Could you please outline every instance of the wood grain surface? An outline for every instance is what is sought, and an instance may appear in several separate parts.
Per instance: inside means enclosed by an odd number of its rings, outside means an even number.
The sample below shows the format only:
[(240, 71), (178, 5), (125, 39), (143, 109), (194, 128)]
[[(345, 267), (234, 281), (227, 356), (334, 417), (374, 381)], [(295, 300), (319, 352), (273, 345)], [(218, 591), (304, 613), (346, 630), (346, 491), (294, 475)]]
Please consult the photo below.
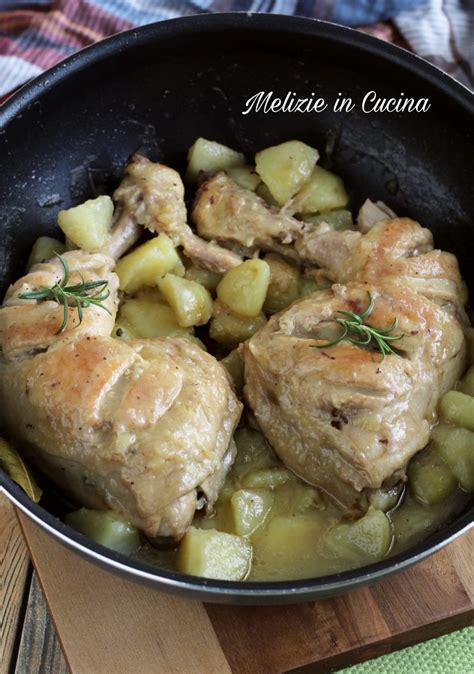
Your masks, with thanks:
[(232, 607), (202, 604), (169, 596), (120, 579), (67, 551), (19, 512), (19, 517), (43, 589), (71, 670), (78, 674), (137, 674), (188, 674), (227, 674), (275, 674), (286, 671), (327, 671), (370, 658), (473, 623), (474, 566), (472, 562), (474, 547), (474, 530), (470, 531), (436, 555), (412, 568), (378, 584), (339, 597), (287, 607)]
[(34, 573), (28, 593), (28, 601), (24, 621), (21, 627), (21, 636), (15, 666), (15, 674), (67, 674), (68, 670), (45, 600), (37, 579)]
[(29, 555), (13, 509), (6, 497), (0, 493), (0, 673), (5, 674), (10, 671), (14, 663), (23, 616), (25, 596), (29, 585)]

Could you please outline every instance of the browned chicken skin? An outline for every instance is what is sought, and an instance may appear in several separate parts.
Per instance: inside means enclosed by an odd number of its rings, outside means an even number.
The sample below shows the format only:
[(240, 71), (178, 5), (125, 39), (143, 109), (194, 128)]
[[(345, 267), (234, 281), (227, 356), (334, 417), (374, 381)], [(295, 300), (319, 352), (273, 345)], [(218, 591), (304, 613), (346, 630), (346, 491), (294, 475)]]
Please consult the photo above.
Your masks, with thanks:
[(215, 272), (225, 272), (241, 263), (242, 259), (234, 253), (211, 242), (207, 242), (195, 235), (187, 223), (187, 214), (184, 198), (184, 187), (179, 173), (163, 164), (154, 163), (139, 155), (134, 155), (125, 169), (125, 177), (114, 195), (114, 199), (119, 205), (122, 223), (127, 220), (145, 227), (152, 232), (162, 232), (169, 236), (175, 245), (182, 245), (186, 255), (198, 264)]
[[(307, 259), (317, 260), (328, 278), (338, 282), (330, 289), (316, 292), (273, 317), (244, 345), (245, 371), (245, 395), (261, 428), (283, 461), (304, 479), (325, 489), (347, 507), (355, 507), (364, 488), (378, 488), (394, 474), (400, 475), (411, 457), (427, 444), (431, 427), (436, 420), (436, 407), (441, 395), (454, 386), (465, 368), (464, 309), (466, 294), (455, 257), (448, 253), (432, 250), (432, 234), (410, 219), (387, 219), (374, 225), (366, 235), (355, 232), (336, 232), (323, 225), (296, 241), (295, 248)], [(375, 301), (375, 309), (366, 322), (374, 326), (389, 327), (395, 317), (398, 322), (396, 332), (406, 335), (395, 345), (401, 355), (385, 355), (357, 347), (345, 341), (325, 349), (310, 348), (313, 344), (328, 341), (324, 335), (339, 310), (361, 312), (367, 306), (369, 290)]]
[(233, 245), (237, 244), (247, 251), (252, 251), (259, 248), (269, 251), (278, 252), (293, 259), (298, 257), (291, 244), (304, 232), (305, 223), (299, 221), (281, 209), (272, 209), (258, 195), (238, 185), (222, 171), (204, 182), (197, 193), (192, 214), (199, 235), (209, 240), (214, 240), (225, 245)]
[[(431, 233), (410, 219), (394, 218), (384, 205), (365, 204), (360, 215), (360, 231), (336, 231), (324, 222), (314, 227), (291, 216), (291, 209), (271, 210), (259, 196), (238, 186), (222, 172), (206, 181), (197, 194), (193, 215), (202, 239), (187, 226), (182, 179), (174, 170), (134, 155), (114, 196), (118, 207), (109, 242), (102, 253), (66, 252), (73, 283), (82, 274), (86, 280), (107, 279), (110, 296), (105, 303), (111, 314), (90, 306), (79, 328), (77, 310), (71, 306), (67, 331), (57, 336), (63, 310), (54, 302), (23, 301), (17, 295), (42, 286), (51, 286), (63, 277), (59, 260), (38, 265), (9, 289), (0, 312), (0, 400), (3, 422), (13, 439), (67, 494), (92, 508), (109, 508), (124, 515), (150, 537), (183, 535), (203, 495), (212, 505), (236, 452), (231, 437), (242, 410), (223, 367), (211, 356), (183, 338), (119, 341), (110, 337), (116, 315), (118, 279), (113, 271), (114, 259), (137, 240), (143, 228), (167, 234), (195, 262), (214, 271), (225, 271), (242, 262), (240, 255), (217, 244), (235, 246), (245, 253), (260, 249), (278, 252), (332, 281), (335, 285), (297, 302), (275, 316), (243, 345), (246, 383), (244, 393), (258, 423), (282, 460), (304, 479), (325, 489), (347, 508), (360, 507), (361, 493), (403, 474), (407, 461), (427, 443), (439, 397), (455, 383), (465, 366), (464, 313), (466, 294), (454, 256), (433, 249)], [(400, 355), (385, 356), (344, 342), (324, 349), (309, 348), (325, 341), (337, 310), (362, 312), (370, 290), (376, 305), (367, 323), (385, 328), (397, 317), (397, 331), (405, 335), (396, 345)]]
[(112, 270), (114, 261), (105, 255), (73, 251), (63, 255), (71, 271), (71, 282), (75, 282), (80, 271), (85, 280), (107, 279), (110, 293), (107, 303), (111, 316), (99, 308), (84, 309), (84, 320), (78, 328), (77, 309), (69, 307), (70, 317), (66, 332), (56, 335), (62, 319), (62, 309), (54, 302), (25, 301), (18, 298), (18, 294), (43, 285), (49, 287), (62, 278), (58, 260), (38, 265), (10, 288), (0, 311), (0, 406), (3, 425), (20, 449), (68, 495), (91, 508), (111, 509), (123, 515), (149, 536), (181, 536), (189, 526), (198, 504), (199, 492), (203, 492), (211, 506), (236, 452), (231, 441), (242, 407), (234, 393), (226, 371), (214, 358), (186, 339), (172, 338), (120, 341), (110, 337), (116, 314), (118, 279)]

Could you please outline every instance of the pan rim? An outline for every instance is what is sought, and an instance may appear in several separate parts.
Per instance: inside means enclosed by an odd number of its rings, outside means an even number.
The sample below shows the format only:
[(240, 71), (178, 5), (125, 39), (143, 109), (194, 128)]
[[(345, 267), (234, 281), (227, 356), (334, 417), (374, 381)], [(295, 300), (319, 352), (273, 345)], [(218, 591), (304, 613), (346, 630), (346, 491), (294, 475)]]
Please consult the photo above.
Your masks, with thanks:
[[(82, 70), (115, 54), (163, 38), (191, 35), (202, 30), (249, 30), (302, 35), (344, 43), (414, 74), (472, 115), (474, 97), (467, 87), (420, 57), (400, 48), (355, 30), (316, 19), (259, 13), (233, 12), (188, 16), (150, 24), (120, 33), (83, 49), (57, 64), (24, 86), (0, 107), (0, 132), (18, 115), (63, 81), (75, 76)], [(154, 567), (149, 564), (132, 560), (104, 548), (76, 532), (38, 504), (34, 504), (22, 490), (0, 469), (0, 490), (30, 518), (63, 544), (94, 562), (139, 581), (151, 583), (164, 590), (179, 592), (210, 601), (231, 601), (259, 603), (281, 601), (298, 601), (340, 593), (377, 580), (414, 564), (439, 550), (474, 525), (474, 513), (471, 507), (454, 522), (404, 553), (371, 565), (333, 575), (299, 580), (245, 583), (241, 581), (214, 581)]]
[(427, 81), (437, 89), (455, 99), (469, 113), (474, 114), (474, 94), (469, 88), (421, 57), (403, 48), (354, 29), (318, 19), (265, 13), (239, 12), (200, 14), (170, 19), (127, 30), (105, 38), (72, 54), (25, 84), (0, 106), (0, 131), (25, 107), (30, 105), (61, 82), (91, 65), (106, 59), (112, 55), (142, 43), (147, 43), (153, 38), (166, 37), (166, 33), (184, 35), (199, 32), (202, 28), (218, 30), (228, 29), (263, 30), (268, 33), (284, 32), (294, 34), (304, 34), (345, 43), (357, 49), (371, 53), (383, 60), (390, 61)]
[(404, 570), (437, 552), (474, 526), (474, 510), (472, 506), (454, 522), (431, 535), (428, 539), (397, 555), (366, 566), (326, 576), (280, 581), (231, 581), (208, 579), (154, 566), (146, 562), (139, 561), (108, 549), (74, 530), (40, 505), (32, 502), (25, 492), (0, 470), (0, 491), (32, 521), (52, 536), (61, 544), (94, 563), (139, 582), (146, 582), (166, 591), (188, 594), (205, 601), (230, 603), (233, 598), (251, 603), (272, 603), (277, 599), (283, 603), (303, 601), (313, 598), (336, 595), (380, 580), (396, 572)]

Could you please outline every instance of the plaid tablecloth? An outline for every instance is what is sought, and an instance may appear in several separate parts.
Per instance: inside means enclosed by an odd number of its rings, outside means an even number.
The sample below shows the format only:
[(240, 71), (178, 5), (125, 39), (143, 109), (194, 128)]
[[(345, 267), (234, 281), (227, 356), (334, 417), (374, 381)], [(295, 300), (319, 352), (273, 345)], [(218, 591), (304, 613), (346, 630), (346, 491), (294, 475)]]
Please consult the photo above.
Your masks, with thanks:
[(25, 82), (77, 50), (105, 37), (132, 27), (174, 17), (199, 13), (231, 11), (248, 11), (290, 14), (323, 19), (358, 28), (411, 49), (435, 63), (468, 85), (474, 85), (474, 0), (174, 0), (23, 0), (0, 0), (0, 102)]
[[(136, 26), (179, 16), (209, 12), (248, 11), (290, 14), (323, 19), (357, 28), (415, 51), (470, 87), (474, 88), (474, 0), (194, 0), (35, 0), (0, 0), (0, 102), (8, 97), (16, 88), (77, 50), (110, 35)], [(474, 630), (470, 629), (346, 670), (360, 674), (396, 673), (465, 674), (474, 673)]]

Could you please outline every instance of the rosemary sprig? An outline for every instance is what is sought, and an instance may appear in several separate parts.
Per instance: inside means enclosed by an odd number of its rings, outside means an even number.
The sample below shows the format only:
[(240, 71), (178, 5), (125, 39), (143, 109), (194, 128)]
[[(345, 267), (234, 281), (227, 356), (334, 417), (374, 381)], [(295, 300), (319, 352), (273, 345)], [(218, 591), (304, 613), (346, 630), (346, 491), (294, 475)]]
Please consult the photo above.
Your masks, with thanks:
[(63, 306), (63, 320), (56, 334), (62, 333), (65, 329), (67, 325), (69, 316), (69, 308), (70, 304), (76, 306), (80, 325), (83, 319), (83, 309), (87, 308), (94, 305), (111, 314), (108, 308), (102, 304), (109, 296), (110, 292), (107, 288), (108, 284), (108, 280), (88, 281), (86, 282), (80, 274), (81, 282), (74, 285), (68, 285), (70, 276), (69, 268), (65, 259), (59, 254), (55, 253), (63, 268), (64, 274), (62, 281), (58, 282), (50, 288), (46, 287), (42, 287), (37, 290), (18, 295), (19, 299), (28, 300), (46, 301), (50, 300), (55, 301)]
[(331, 341), (321, 344), (312, 344), (311, 348), (326, 348), (338, 344), (344, 340), (348, 341), (352, 344), (361, 347), (375, 347), (382, 355), (381, 361), (388, 354), (400, 355), (391, 347), (390, 343), (401, 339), (406, 335), (402, 334), (395, 335), (391, 333), (396, 329), (397, 323), (396, 317), (388, 328), (380, 328), (368, 325), (364, 323), (365, 319), (369, 317), (373, 310), (375, 302), (372, 295), (368, 290), (368, 306), (360, 315), (350, 311), (340, 310), (336, 312), (346, 318), (334, 318), (334, 321), (341, 325), (342, 331), (338, 337)]

